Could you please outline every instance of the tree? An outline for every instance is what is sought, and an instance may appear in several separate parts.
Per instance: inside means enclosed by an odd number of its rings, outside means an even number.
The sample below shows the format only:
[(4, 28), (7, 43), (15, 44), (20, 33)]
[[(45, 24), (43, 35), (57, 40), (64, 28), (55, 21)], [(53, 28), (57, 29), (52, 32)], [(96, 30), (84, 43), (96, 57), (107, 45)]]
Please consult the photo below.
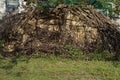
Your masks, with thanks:
[(115, 14), (119, 15), (120, 13), (120, 0), (31, 0), (27, 0), (28, 4), (32, 2), (36, 3), (35, 2), (37, 1), (38, 3), (37, 2), (38, 6), (36, 6), (40, 9), (45, 9), (46, 11), (46, 8), (55, 7), (60, 4), (66, 4), (69, 5), (67, 4), (72, 5), (92, 5), (96, 8), (101, 10), (102, 11), (104, 15), (109, 16), (111, 18), (112, 18), (116, 15)]
[(101, 2), (102, 2), (102, 3), (104, 7), (103, 9), (105, 9), (109, 11), (109, 16), (111, 17), (115, 17), (115, 15), (120, 15), (120, 0), (96, 0)]

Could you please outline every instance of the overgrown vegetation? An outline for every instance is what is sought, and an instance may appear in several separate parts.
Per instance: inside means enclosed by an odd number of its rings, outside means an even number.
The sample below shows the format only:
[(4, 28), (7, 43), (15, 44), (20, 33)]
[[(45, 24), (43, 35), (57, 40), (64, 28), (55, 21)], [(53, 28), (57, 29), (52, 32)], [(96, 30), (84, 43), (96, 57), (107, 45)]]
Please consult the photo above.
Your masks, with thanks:
[[(100, 49), (102, 48), (98, 49), (92, 53), (87, 54), (83, 53), (80, 49), (69, 45), (65, 45), (64, 47), (68, 55), (71, 55), (66, 57), (69, 57), (73, 59), (85, 60), (89, 61), (93, 60), (102, 61), (115, 61), (116, 60), (114, 54), (116, 53), (111, 53), (108, 51), (107, 51)], [(65, 54), (64, 57), (66, 56)]]
[(68, 54), (72, 56), (77, 56), (75, 57), (82, 55), (82, 51), (80, 51), (80, 49), (76, 47), (69, 45), (65, 45), (64, 48)]

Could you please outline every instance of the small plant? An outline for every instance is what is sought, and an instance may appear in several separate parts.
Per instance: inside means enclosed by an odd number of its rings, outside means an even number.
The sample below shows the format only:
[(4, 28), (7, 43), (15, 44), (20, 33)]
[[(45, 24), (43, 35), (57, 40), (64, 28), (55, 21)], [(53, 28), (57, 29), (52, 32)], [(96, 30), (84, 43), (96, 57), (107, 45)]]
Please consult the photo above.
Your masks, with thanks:
[(69, 45), (65, 45), (64, 48), (68, 53), (69, 54), (73, 56), (80, 56), (81, 54), (81, 53), (80, 49), (77, 48), (73, 46)]
[(5, 42), (4, 40), (0, 40), (0, 46), (3, 46)]
[(89, 58), (91, 59), (89, 60), (101, 60), (99, 61), (103, 60), (102, 61), (108, 60), (106, 61), (112, 60), (112, 59), (114, 55), (114, 53), (110, 53), (108, 50), (104, 50), (101, 48), (99, 49), (98, 49), (94, 52), (90, 54)]

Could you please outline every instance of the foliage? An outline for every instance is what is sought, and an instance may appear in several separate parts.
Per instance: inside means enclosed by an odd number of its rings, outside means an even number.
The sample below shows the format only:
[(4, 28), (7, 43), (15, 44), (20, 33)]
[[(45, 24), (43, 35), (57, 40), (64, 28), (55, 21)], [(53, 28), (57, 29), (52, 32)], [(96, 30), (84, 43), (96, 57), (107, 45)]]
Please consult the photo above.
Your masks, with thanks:
[(5, 41), (4, 40), (0, 40), (0, 46), (2, 46), (3, 45)]
[(90, 53), (89, 60), (93, 60), (104, 61), (108, 61), (115, 60), (114, 57), (114, 55), (112, 53), (105, 51), (101, 53), (99, 53), (95, 52), (91, 54)]
[[(39, 1), (43, 3), (39, 5), (42, 5), (40, 6), (50, 7), (54, 7), (59, 4), (66, 4), (77, 5), (75, 4), (79, 5), (88, 4), (94, 5), (96, 8), (100, 8), (104, 9), (102, 8), (106, 9), (107, 8), (108, 10), (108, 6), (110, 10), (110, 5), (108, 5), (108, 2), (112, 2), (112, 3), (116, 4), (116, 6), (114, 10), (115, 11), (120, 11), (120, 0), (44, 0), (46, 1), (42, 0), (38, 0)], [(31, 3), (31, 2), (35, 3), (37, 0), (27, 0), (27, 3)]]
[[(38, 3), (38, 6), (41, 10), (41, 8), (45, 8), (44, 9), (57, 6), (58, 4), (62, 4), (77, 5), (92, 5), (96, 8), (101, 10), (105, 15), (111, 17), (111, 18), (115, 16), (116, 13), (119, 14), (120, 8), (119, 4), (120, 6), (120, 1), (118, 0), (48, 0), (46, 1), (42, 1)], [(112, 3), (116, 4), (117, 6), (114, 7), (114, 9)], [(33, 0), (28, 1), (31, 2), (29, 1), (33, 2)]]
[(81, 51), (79, 51), (81, 50), (73, 46), (69, 45), (65, 45), (64, 48), (68, 53), (69, 54), (72, 56), (78, 56), (82, 55)]
[(35, 0), (27, 0), (27, 4), (34, 3), (35, 3)]
[(52, 0), (45, 2), (46, 1), (40, 2), (38, 4), (38, 6), (41, 6), (45, 8), (54, 7), (56, 6), (58, 1), (56, 0)]
[(81, 60), (92, 60), (105, 61), (111, 61), (118, 60), (114, 58), (116, 57), (113, 57), (116, 55), (113, 53), (108, 52), (110, 51), (104, 50), (101, 48), (96, 50), (95, 52), (87, 54), (83, 54), (81, 50), (73, 46), (69, 45), (65, 45), (64, 48), (68, 53), (70, 55), (71, 55), (72, 58), (77, 58)]

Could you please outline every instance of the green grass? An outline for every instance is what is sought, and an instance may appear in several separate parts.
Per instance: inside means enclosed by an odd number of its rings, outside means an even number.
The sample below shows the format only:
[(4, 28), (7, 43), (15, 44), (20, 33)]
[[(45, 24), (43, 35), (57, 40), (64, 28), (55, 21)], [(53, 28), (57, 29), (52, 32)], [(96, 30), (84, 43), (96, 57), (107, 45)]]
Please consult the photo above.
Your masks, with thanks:
[(75, 60), (62, 58), (56, 57), (46, 57), (44, 58), (31, 58), (29, 61), (24, 58), (5, 59), (0, 60), (0, 80), (120, 80), (120, 66), (119, 62), (103, 61), (91, 61)]

